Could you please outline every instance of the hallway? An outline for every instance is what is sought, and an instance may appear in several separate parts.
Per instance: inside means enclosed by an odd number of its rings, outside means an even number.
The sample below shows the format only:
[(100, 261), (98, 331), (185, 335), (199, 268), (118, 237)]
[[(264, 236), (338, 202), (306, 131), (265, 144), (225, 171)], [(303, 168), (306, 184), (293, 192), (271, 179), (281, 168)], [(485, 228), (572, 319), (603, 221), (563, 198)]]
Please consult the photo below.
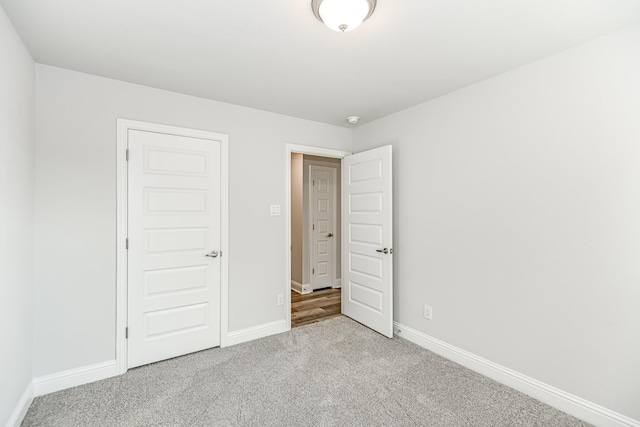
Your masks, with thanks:
[(294, 291), (291, 291), (291, 326), (293, 328), (340, 316), (341, 316), (341, 289), (328, 288), (330, 289), (319, 290), (306, 295), (302, 295)]

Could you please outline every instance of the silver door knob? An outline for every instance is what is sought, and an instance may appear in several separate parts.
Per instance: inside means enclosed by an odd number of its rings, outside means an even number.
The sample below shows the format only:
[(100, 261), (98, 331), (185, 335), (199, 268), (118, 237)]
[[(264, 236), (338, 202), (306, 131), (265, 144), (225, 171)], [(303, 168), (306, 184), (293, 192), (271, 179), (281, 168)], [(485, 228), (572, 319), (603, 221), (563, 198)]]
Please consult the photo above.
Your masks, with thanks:
[(330, 233), (326, 236), (328, 237), (332, 237), (335, 235), (332, 233)]
[(387, 254), (389, 253), (389, 249), (388, 248), (384, 248), (382, 249), (377, 249), (376, 252)]
[(214, 250), (212, 251), (211, 252), (211, 253), (205, 255), (208, 257), (216, 258), (218, 256), (218, 252)]

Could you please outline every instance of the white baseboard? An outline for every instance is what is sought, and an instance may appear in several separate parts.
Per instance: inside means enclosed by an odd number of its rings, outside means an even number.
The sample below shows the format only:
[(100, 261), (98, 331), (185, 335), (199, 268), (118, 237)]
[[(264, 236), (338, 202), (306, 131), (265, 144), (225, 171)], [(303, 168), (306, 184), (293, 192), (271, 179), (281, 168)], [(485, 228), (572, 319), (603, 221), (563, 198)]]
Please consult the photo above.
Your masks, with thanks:
[(338, 280), (337, 278), (333, 287), (334, 289), (337, 288), (341, 288), (342, 286), (342, 280), (339, 278)]
[(294, 280), (291, 280), (291, 289), (296, 292), (300, 294), (302, 294), (302, 290), (303, 286), (298, 282)]
[(281, 320), (264, 324), (229, 333), (227, 339), (227, 346), (234, 345), (272, 335), (284, 332), (286, 331), (286, 320)]
[(537, 399), (549, 405), (576, 417), (600, 427), (640, 427), (640, 422), (549, 385), (444, 342), (401, 324), (394, 322), (396, 335), (403, 338), (468, 368)]
[(83, 367), (73, 369), (45, 376), (34, 378), (33, 382), (34, 388), (34, 395), (39, 396), (61, 390), (112, 377), (118, 375), (116, 361), (111, 359), (111, 361), (103, 362)]
[(291, 289), (300, 294), (307, 294), (312, 292), (312, 289), (310, 284), (301, 284), (297, 281), (291, 280)]
[(9, 427), (19, 427), (23, 420), (33, 400), (34, 396), (34, 391), (33, 382), (29, 382), (26, 387), (15, 408), (7, 421), (6, 426)]

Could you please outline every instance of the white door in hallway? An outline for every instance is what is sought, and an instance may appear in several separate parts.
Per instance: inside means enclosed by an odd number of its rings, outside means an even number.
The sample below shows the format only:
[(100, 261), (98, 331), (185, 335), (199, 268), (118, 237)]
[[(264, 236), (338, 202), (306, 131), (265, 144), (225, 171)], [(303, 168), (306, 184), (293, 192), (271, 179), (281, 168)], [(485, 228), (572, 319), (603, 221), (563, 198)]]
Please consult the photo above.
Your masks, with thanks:
[(311, 207), (312, 239), (311, 262), (312, 270), (310, 278), (312, 290), (320, 289), (335, 286), (335, 238), (336, 210), (336, 190), (337, 172), (336, 168), (310, 165), (311, 189)]
[(213, 347), (220, 345), (220, 292), (221, 270), (219, 250), (221, 246), (221, 141), (130, 129), (128, 135), (128, 315), (128, 368), (134, 367)]
[(345, 157), (342, 161), (342, 270), (342, 313), (388, 337), (393, 337), (393, 285), (392, 208), (392, 146), (386, 146)]

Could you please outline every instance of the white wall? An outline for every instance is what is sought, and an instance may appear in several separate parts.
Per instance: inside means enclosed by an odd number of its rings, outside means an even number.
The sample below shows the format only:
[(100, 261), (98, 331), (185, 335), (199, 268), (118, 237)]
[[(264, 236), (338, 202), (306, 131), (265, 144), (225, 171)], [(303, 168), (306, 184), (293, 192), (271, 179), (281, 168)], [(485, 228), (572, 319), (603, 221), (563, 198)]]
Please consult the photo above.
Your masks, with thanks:
[[(640, 134), (640, 27), (633, 27), (357, 128), (354, 133), (354, 152), (387, 144), (394, 145), (395, 293), (396, 321), (475, 354), (640, 421)], [(422, 318), (422, 304), (433, 305), (433, 321)]]
[(33, 203), (34, 191), (33, 174), (35, 79), (34, 62), (0, 6), (0, 251), (0, 425), (5, 425), (18, 405), (21, 397), (32, 379), (33, 304)]
[(119, 117), (213, 131), (229, 134), (230, 180), (229, 329), (235, 331), (285, 318), (285, 307), (276, 305), (276, 296), (285, 286), (285, 260), (283, 251), (285, 232), (284, 216), (270, 217), (269, 204), (285, 204), (285, 143), (291, 143), (338, 149), (350, 148), (352, 130), (83, 74), (46, 66), (38, 65), (36, 69), (36, 168), (35, 313), (35, 375), (39, 376), (115, 359), (115, 331), (116, 121)]

